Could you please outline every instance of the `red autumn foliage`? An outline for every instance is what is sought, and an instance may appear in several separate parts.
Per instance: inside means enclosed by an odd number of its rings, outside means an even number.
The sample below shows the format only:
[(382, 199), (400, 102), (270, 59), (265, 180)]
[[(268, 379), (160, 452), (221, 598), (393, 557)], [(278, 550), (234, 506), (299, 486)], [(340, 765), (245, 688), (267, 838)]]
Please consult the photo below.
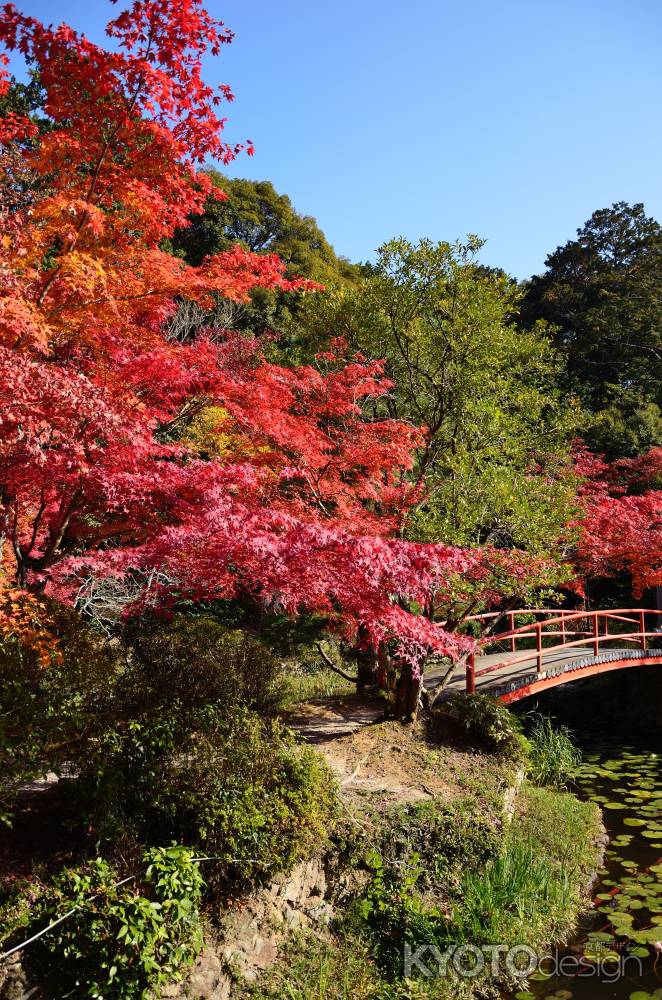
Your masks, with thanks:
[(640, 457), (607, 463), (587, 452), (579, 453), (577, 469), (584, 478), (581, 497), (584, 513), (578, 524), (580, 535), (577, 563), (582, 576), (607, 577), (623, 573), (630, 574), (634, 598), (639, 598), (646, 589), (662, 584), (662, 455), (662, 448), (657, 447)]
[[(202, 334), (186, 345), (169, 340), (166, 325), (181, 298), (207, 305), (215, 295), (243, 300), (255, 286), (309, 290), (311, 283), (285, 279), (282, 261), (235, 248), (191, 268), (162, 249), (162, 241), (202, 206), (211, 188), (195, 167), (210, 156), (228, 162), (242, 147), (223, 141), (224, 120), (214, 110), (231, 92), (212, 93), (199, 75), (203, 53), (216, 54), (232, 35), (195, 0), (136, 0), (107, 27), (117, 50), (103, 50), (67, 26), (50, 28), (6, 5), (0, 19), (0, 42), (30, 59), (40, 75), (49, 127), (32, 143), (33, 125), (13, 117), (3, 119), (0, 191), (11, 192), (0, 207), (4, 225), (0, 251), (0, 510), (5, 560), (22, 586), (70, 598), (82, 573), (117, 574), (156, 569), (169, 586), (159, 599), (241, 597), (294, 614), (303, 609), (324, 614), (334, 625), (375, 645), (392, 637), (411, 660), (427, 649), (452, 652), (464, 643), (453, 631), (466, 613), (527, 594), (550, 578), (550, 567), (523, 555), (408, 543), (396, 536), (407, 510), (420, 494), (406, 479), (422, 431), (402, 422), (366, 420), (362, 404), (390, 390), (379, 364), (327, 354), (314, 366), (287, 369), (264, 361), (255, 343), (233, 336), (219, 342)], [(189, 439), (192, 420), (216, 413), (214, 432), (232, 445), (217, 454), (206, 454)], [(15, 183), (17, 150), (31, 183)]]
[[(274, 256), (255, 256), (238, 247), (193, 269), (163, 250), (159, 244), (203, 205), (208, 194), (224, 197), (195, 166), (210, 156), (229, 162), (244, 146), (227, 144), (222, 138), (224, 119), (218, 117), (214, 107), (231, 93), (214, 94), (200, 78), (200, 60), (206, 49), (217, 52), (232, 36), (194, 0), (136, 2), (107, 26), (119, 50), (110, 53), (64, 25), (52, 29), (6, 5), (0, 19), (0, 39), (8, 49), (22, 53), (38, 72), (45, 92), (45, 111), (52, 127), (22, 152), (25, 164), (36, 178), (38, 194), (26, 203), (21, 226), (13, 229), (11, 244), (4, 247), (20, 264), (0, 273), (0, 342), (11, 348), (26, 346), (60, 353), (70, 344), (104, 354), (110, 336), (145, 344), (150, 335), (157, 335), (173, 309), (176, 295), (207, 303), (214, 292), (239, 300), (254, 286), (304, 287), (283, 278), (284, 265)], [(15, 117), (3, 120), (3, 142), (23, 137), (30, 124)]]

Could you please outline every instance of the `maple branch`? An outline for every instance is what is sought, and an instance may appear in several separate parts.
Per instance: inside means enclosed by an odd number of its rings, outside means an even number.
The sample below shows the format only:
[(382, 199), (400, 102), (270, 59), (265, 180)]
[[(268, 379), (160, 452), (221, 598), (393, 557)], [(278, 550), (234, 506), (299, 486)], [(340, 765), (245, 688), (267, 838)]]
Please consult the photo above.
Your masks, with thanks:
[(170, 420), (160, 423), (155, 430), (155, 436), (160, 437), (168, 434), (183, 424), (188, 424), (206, 408), (210, 403), (209, 397), (203, 396), (201, 397), (194, 397), (186, 401), (175, 415)]
[(430, 711), (446, 687), (456, 670), (461, 664), (460, 660), (454, 661), (452, 659), (446, 671), (439, 680), (428, 688), (423, 688), (421, 695), (421, 701), (423, 706), (426, 710)]
[(358, 677), (347, 674), (343, 670), (336, 666), (332, 660), (328, 655), (319, 642), (316, 645), (319, 652), (328, 667), (344, 679), (352, 683), (357, 683)]

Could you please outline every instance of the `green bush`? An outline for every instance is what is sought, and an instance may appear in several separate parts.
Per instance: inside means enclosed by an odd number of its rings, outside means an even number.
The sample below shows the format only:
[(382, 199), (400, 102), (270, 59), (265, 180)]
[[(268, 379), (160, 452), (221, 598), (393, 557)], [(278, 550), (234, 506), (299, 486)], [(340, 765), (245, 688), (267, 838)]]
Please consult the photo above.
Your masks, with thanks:
[(569, 729), (563, 725), (555, 726), (550, 718), (535, 714), (528, 736), (529, 748), (528, 774), (531, 780), (538, 785), (550, 785), (560, 788), (564, 788), (576, 772), (581, 760), (581, 753), (574, 743)]
[(156, 618), (141, 618), (127, 626), (125, 637), (127, 648), (127, 667), (119, 695), (123, 704), (123, 713), (138, 715), (157, 711), (167, 705), (176, 697), (181, 712), (185, 709), (193, 713), (211, 706), (230, 712), (235, 705), (244, 705), (266, 714), (278, 706), (281, 695), (282, 681), (279, 663), (265, 646), (241, 630), (228, 629), (210, 618), (178, 615), (170, 624)]
[(472, 746), (493, 752), (497, 751), (513, 758), (523, 757), (525, 752), (518, 719), (498, 700), (487, 694), (475, 693), (470, 695), (458, 694), (452, 695), (432, 711), (432, 727), (446, 736), (451, 736), (467, 742)]
[(434, 892), (442, 888), (445, 892), (453, 885), (458, 885), (462, 874), (469, 867), (481, 867), (498, 852), (502, 838), (502, 826), (496, 816), (473, 800), (468, 798), (448, 803), (436, 800), (410, 804), (396, 808), (388, 815), (388, 823), (379, 844), (379, 850), (386, 866), (395, 871), (404, 864), (410, 866), (412, 856), (421, 861), (423, 883)]
[(286, 870), (325, 841), (336, 804), (334, 781), (322, 758), (311, 749), (297, 746), (288, 732), (276, 722), (265, 721), (246, 708), (238, 708), (229, 716), (208, 707), (204, 719), (198, 715), (199, 729), (186, 729), (173, 705), (170, 712), (155, 719), (134, 720), (127, 726), (110, 730), (91, 751), (78, 785), (87, 798), (87, 811), (101, 841), (118, 845), (129, 834), (137, 843), (157, 843), (165, 838), (195, 845), (202, 853), (219, 858), (209, 869), (208, 880), (215, 890), (231, 892), (247, 888), (255, 880)]
[(177, 978), (181, 969), (192, 962), (203, 943), (198, 909), (203, 881), (192, 852), (184, 847), (173, 846), (169, 848), (154, 848), (144, 854), (146, 866), (137, 879), (127, 882), (101, 857), (83, 867), (63, 872), (35, 909), (32, 931), (37, 931), (72, 910), (73, 914), (38, 940), (38, 960), (44, 967), (50, 986), (66, 991), (57, 995), (97, 998), (101, 1000), (120, 1000), (152, 996), (154, 990)]
[(49, 629), (58, 643), (58, 653), (46, 667), (30, 648), (10, 639), (0, 641), (0, 821), (10, 824), (18, 788), (50, 771), (59, 772), (63, 764), (84, 750), (84, 737), (98, 725), (98, 720), (106, 712), (118, 664), (106, 644), (96, 635), (84, 626), (78, 614), (70, 609), (51, 603), (49, 607)]
[(407, 864), (396, 868), (384, 864), (382, 857), (376, 852), (370, 855), (371, 880), (364, 895), (358, 903), (356, 914), (362, 922), (372, 947), (373, 954), (380, 968), (390, 977), (399, 978), (402, 974), (402, 958), (405, 944), (414, 950), (423, 945), (437, 946), (442, 952), (449, 942), (449, 921), (439, 908), (426, 903), (417, 888), (423, 869), (417, 855), (412, 855)]
[(504, 829), (496, 816), (472, 799), (451, 802), (431, 801), (401, 806), (391, 811), (377, 850), (369, 853), (366, 859), (371, 880), (347, 922), (347, 930), (364, 933), (381, 971), (390, 978), (397, 978), (401, 973), (403, 948), (406, 943), (414, 950), (422, 944), (436, 945), (441, 951), (459, 938), (453, 936), (457, 929), (450, 919), (450, 900), (459, 895), (467, 871), (482, 872), (501, 853)]
[(299, 748), (283, 726), (257, 713), (267, 713), (279, 702), (279, 664), (260, 643), (240, 632), (228, 630), (210, 619), (180, 616), (168, 625), (151, 618), (127, 626), (124, 646), (115, 640), (113, 652), (81, 624), (78, 614), (62, 610), (59, 619), (61, 657), (45, 669), (21, 648), (6, 649), (0, 659), (0, 761), (0, 812), (8, 817), (20, 784), (66, 763), (75, 778), (59, 788), (74, 842), (80, 847), (76, 831), (102, 845), (110, 856), (137, 859), (145, 846), (171, 841), (196, 845), (202, 853), (220, 856), (210, 876), (215, 890), (240, 891), (256, 879), (287, 868), (323, 841), (335, 804), (334, 784), (327, 768), (313, 750)]

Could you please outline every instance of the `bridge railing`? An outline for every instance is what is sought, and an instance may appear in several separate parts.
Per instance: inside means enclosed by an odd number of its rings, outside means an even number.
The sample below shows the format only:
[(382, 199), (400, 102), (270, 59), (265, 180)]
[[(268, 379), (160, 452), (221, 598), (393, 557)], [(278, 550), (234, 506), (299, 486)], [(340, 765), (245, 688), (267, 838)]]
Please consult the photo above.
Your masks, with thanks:
[[(466, 689), (468, 693), (475, 691), (477, 678), (504, 668), (533, 661), (538, 674), (542, 673), (545, 656), (553, 660), (554, 654), (589, 646), (596, 657), (608, 642), (633, 642), (646, 651), (648, 639), (660, 634), (662, 623), (662, 610), (638, 609), (611, 609), (603, 611), (551, 611), (547, 609), (532, 609), (508, 611), (505, 615), (498, 613), (488, 613), (473, 618), (485, 622), (505, 616), (510, 626), (506, 631), (487, 635), (477, 640), (466, 664)], [(477, 667), (476, 660), (489, 647), (504, 642), (508, 644), (511, 655), (482, 668)], [(518, 627), (513, 627), (517, 616), (532, 615), (541, 619)], [(517, 651), (517, 643), (532, 638), (536, 646)], [(631, 631), (615, 631), (611, 623), (628, 626)], [(656, 629), (647, 629), (647, 616), (651, 616), (656, 624)], [(561, 642), (544, 645), (547, 640), (559, 637)]]
[[(491, 621), (502, 619), (509, 624), (505, 631), (493, 634), (480, 641), (484, 644), (490, 641), (496, 642), (508, 639), (511, 651), (515, 653), (517, 640), (535, 637), (536, 631), (527, 632), (523, 630), (527, 628), (534, 629), (537, 623), (531, 622), (524, 626), (517, 627), (515, 623), (518, 617), (531, 617), (540, 618), (543, 625), (547, 626), (551, 623), (549, 619), (555, 621), (564, 619), (568, 616), (574, 616), (579, 613), (573, 610), (535, 608), (531, 609), (516, 609), (505, 612), (488, 612), (469, 617), (466, 621), (475, 621), (481, 624), (487, 624)], [(545, 628), (545, 635), (567, 635), (563, 624), (557, 632)], [(546, 623), (543, 618), (548, 618)]]

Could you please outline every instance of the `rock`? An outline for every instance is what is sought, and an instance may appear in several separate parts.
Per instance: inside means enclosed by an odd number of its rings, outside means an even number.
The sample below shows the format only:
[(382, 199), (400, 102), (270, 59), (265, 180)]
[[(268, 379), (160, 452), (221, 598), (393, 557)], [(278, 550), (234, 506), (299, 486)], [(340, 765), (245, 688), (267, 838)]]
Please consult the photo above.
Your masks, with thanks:
[(224, 963), (214, 948), (206, 947), (195, 963), (192, 969), (184, 982), (167, 987), (162, 992), (162, 998), (179, 998), (186, 997), (186, 1000), (229, 1000), (231, 993), (231, 980), (226, 971)]

